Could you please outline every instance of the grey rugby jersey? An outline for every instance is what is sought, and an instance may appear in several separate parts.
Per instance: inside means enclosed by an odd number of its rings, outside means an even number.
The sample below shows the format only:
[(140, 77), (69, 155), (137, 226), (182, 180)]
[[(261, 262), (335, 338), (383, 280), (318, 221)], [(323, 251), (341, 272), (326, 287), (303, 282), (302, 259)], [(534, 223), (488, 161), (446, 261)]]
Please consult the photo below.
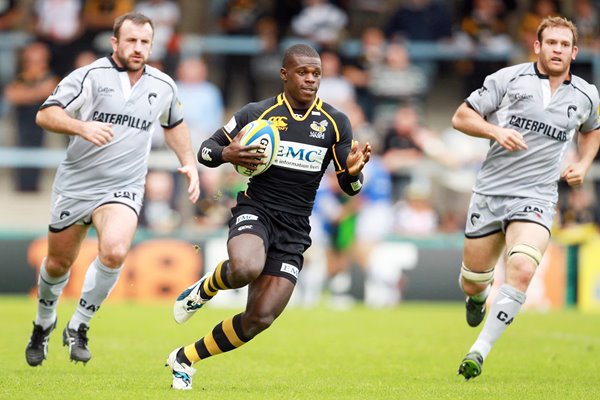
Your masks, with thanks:
[(491, 123), (506, 128), (511, 128), (521, 132), (529, 149), (510, 152), (493, 140), (479, 174), (473, 191), (480, 194), (524, 197), (557, 202), (557, 182), (560, 177), (561, 163), (569, 143), (576, 131), (584, 133), (600, 128), (600, 121), (598, 116), (599, 98), (597, 89), (579, 77), (571, 74), (571, 79), (564, 82), (551, 97), (548, 77), (539, 72), (535, 63), (525, 63), (501, 69), (485, 79), (483, 87), (470, 94), (466, 101), (471, 107)]
[(101, 121), (113, 124), (113, 139), (108, 144), (98, 147), (79, 136), (70, 136), (66, 158), (58, 168), (54, 183), (54, 189), (57, 193), (76, 198), (87, 200), (92, 199), (108, 191), (132, 186), (143, 187), (147, 170), (147, 162), (150, 150), (152, 133), (157, 123), (166, 128), (172, 128), (183, 121), (183, 113), (177, 95), (176, 85), (170, 77), (159, 70), (147, 65), (141, 79), (131, 88), (126, 70), (118, 67), (110, 57), (104, 57), (87, 66), (77, 69), (64, 78), (59, 84), (52, 95), (44, 102), (41, 108), (57, 105), (63, 107), (70, 116), (85, 121)]

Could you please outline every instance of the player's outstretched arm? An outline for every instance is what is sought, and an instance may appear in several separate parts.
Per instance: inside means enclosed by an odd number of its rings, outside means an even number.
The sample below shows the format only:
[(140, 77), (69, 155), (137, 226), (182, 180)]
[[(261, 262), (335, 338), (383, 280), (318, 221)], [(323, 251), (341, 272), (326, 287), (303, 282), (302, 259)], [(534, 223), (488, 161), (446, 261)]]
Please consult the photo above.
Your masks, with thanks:
[(360, 150), (358, 141), (353, 141), (350, 152), (348, 155), (346, 162), (347, 170), (350, 175), (355, 176), (359, 175), (362, 170), (366, 164), (370, 159), (372, 148), (371, 150), (371, 145), (367, 142)]
[(189, 130), (184, 121), (174, 127), (164, 129), (165, 141), (170, 148), (175, 152), (182, 166), (178, 168), (178, 172), (186, 176), (188, 180), (188, 198), (194, 204), (198, 199), (200, 194), (198, 170), (196, 166), (196, 161), (192, 150)]
[(113, 135), (112, 128), (112, 124), (98, 121), (83, 121), (73, 118), (60, 106), (54, 105), (39, 110), (36, 116), (36, 124), (46, 130), (60, 134), (71, 135), (78, 135), (99, 147), (109, 143), (112, 139)]
[(584, 133), (579, 133), (577, 144), (579, 160), (567, 166), (561, 175), (561, 178), (565, 180), (570, 186), (574, 187), (583, 184), (587, 172), (591, 166), (600, 146), (600, 129)]
[(473, 109), (465, 102), (460, 105), (452, 118), (452, 126), (456, 129), (468, 135), (472, 136), (494, 140), (508, 151), (527, 150), (527, 146), (521, 133), (513, 129), (502, 128), (486, 121), (478, 112)]

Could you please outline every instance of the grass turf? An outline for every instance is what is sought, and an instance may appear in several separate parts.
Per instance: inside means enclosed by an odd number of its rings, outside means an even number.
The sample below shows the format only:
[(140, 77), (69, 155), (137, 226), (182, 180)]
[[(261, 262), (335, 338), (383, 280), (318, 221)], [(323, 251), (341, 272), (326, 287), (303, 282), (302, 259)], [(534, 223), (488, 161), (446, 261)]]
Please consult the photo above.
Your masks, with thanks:
[(451, 399), (600, 399), (600, 317), (571, 310), (546, 314), (523, 312), (501, 338), (486, 361), (481, 376), (468, 382), (456, 375), (456, 369), (480, 330), (468, 327), (464, 321), (464, 308), (461, 304), (423, 303), (405, 303), (394, 309), (374, 310), (359, 307), (346, 311), (333, 311), (325, 307), (312, 309), (288, 308), (271, 328), (240, 349), (198, 363), (192, 392), (181, 392), (170, 389), (171, 376), (163, 361), (173, 348), (193, 342), (212, 329), (215, 324), (240, 310), (203, 309), (185, 325), (176, 325), (171, 316), (171, 304), (106, 303), (93, 321), (89, 334), (93, 358), (86, 366), (69, 362), (66, 348), (62, 347), (61, 333), (75, 306), (73, 301), (61, 301), (59, 308), (59, 323), (51, 338), (48, 358), (41, 367), (31, 368), (25, 363), (24, 350), (32, 328), (31, 322), (35, 313), (35, 301), (25, 296), (0, 296), (2, 344), (0, 350), (0, 399), (167, 399), (178, 398), (231, 399)]

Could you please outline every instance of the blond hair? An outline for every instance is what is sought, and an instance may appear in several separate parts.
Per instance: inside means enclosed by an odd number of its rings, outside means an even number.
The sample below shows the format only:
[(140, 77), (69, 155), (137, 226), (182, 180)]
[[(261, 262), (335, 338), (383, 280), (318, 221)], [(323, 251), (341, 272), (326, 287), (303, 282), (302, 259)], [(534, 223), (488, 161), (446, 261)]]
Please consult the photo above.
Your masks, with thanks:
[(537, 29), (537, 38), (540, 43), (542, 42), (542, 37), (543, 33), (547, 28), (551, 28), (562, 27), (569, 29), (572, 33), (573, 39), (573, 46), (577, 45), (578, 36), (577, 29), (573, 22), (563, 17), (555, 16), (551, 16), (543, 19)]

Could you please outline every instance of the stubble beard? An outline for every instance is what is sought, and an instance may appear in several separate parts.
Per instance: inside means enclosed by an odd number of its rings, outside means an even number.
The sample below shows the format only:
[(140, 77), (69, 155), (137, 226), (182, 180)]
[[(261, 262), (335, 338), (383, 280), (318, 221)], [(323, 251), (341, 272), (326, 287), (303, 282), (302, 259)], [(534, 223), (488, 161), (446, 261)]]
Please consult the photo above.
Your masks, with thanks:
[(139, 63), (134, 63), (130, 62), (127, 58), (124, 57), (119, 54), (117, 54), (117, 58), (119, 61), (128, 71), (135, 72), (140, 70), (145, 66), (146, 62), (145, 60)]

